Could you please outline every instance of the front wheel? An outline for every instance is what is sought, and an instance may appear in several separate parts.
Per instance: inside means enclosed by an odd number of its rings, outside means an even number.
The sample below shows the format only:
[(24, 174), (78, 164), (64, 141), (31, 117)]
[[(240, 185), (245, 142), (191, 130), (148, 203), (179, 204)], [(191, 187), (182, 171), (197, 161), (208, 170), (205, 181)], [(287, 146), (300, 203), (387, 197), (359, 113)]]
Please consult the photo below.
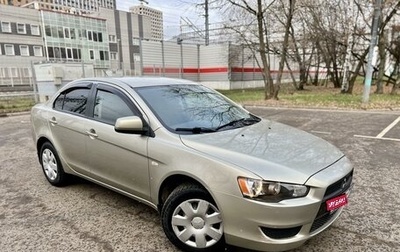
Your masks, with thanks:
[(58, 156), (57, 152), (51, 143), (47, 142), (42, 145), (42, 146), (40, 150), (40, 162), (44, 173), (46, 178), (49, 182), (50, 183), (55, 186), (61, 186), (65, 185), (67, 178), (67, 174), (65, 174), (62, 165)]
[(212, 251), (223, 251), (224, 242), (222, 217), (211, 196), (202, 188), (196, 185), (188, 184), (184, 184), (176, 188), (167, 199), (161, 211), (162, 224), (166, 235), (173, 244), (185, 251), (195, 251), (199, 252)]

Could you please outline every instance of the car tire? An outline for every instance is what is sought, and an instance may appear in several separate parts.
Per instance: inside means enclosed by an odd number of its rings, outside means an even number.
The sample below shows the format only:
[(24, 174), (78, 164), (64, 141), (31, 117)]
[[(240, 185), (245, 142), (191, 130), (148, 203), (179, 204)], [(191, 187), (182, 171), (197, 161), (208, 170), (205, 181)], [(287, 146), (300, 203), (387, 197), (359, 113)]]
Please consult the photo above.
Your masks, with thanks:
[(223, 251), (225, 243), (223, 232), (223, 225), (222, 216), (210, 194), (205, 190), (199, 186), (191, 184), (183, 184), (174, 189), (165, 202), (161, 211), (161, 218), (164, 231), (169, 240), (176, 246), (184, 251), (194, 251), (198, 252), (213, 251)]
[(68, 175), (64, 171), (57, 152), (52, 144), (46, 141), (41, 147), (40, 152), (39, 159), (45, 176), (49, 183), (55, 186), (63, 186), (66, 184)]

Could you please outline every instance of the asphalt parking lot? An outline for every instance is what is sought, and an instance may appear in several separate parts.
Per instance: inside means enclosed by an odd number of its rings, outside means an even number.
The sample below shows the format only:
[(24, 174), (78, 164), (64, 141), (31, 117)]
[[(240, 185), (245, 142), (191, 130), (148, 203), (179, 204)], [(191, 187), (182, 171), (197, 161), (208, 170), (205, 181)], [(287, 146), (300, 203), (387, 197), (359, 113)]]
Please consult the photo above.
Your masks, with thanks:
[[(31, 137), (29, 115), (15, 116), (0, 118), (0, 251), (178, 251), (169, 242), (163, 233), (158, 215), (154, 210), (142, 204), (91, 183), (77, 179), (69, 186), (62, 188), (52, 187), (46, 180), (42, 173)], [(336, 145), (351, 159), (355, 167), (354, 186), (348, 205), (339, 220), (330, 228), (294, 251), (298, 252), (321, 251), (400, 251), (400, 124), (400, 111), (377, 112), (313, 110), (247, 107), (252, 112), (260, 116), (285, 123), (312, 133)], [(229, 250), (241, 252), (246, 250), (233, 248)]]

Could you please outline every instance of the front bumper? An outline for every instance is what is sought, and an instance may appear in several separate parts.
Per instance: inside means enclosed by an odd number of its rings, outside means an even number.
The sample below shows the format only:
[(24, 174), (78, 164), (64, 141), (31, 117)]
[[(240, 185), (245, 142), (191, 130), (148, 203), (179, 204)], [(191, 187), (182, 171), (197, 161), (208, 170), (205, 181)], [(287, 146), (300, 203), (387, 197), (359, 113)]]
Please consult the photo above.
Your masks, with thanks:
[(225, 239), (228, 244), (255, 250), (264, 251), (280, 251), (292, 249), (300, 246), (306, 241), (329, 227), (339, 216), (343, 210), (343, 206), (329, 213), (326, 208), (326, 200), (336, 197), (340, 195), (349, 193), (352, 186), (352, 177), (353, 171), (350, 163), (344, 158), (328, 168), (314, 175), (306, 184), (311, 187), (309, 194), (306, 197), (282, 201), (278, 203), (267, 203), (225, 194), (215, 194), (217, 201), (223, 214)]

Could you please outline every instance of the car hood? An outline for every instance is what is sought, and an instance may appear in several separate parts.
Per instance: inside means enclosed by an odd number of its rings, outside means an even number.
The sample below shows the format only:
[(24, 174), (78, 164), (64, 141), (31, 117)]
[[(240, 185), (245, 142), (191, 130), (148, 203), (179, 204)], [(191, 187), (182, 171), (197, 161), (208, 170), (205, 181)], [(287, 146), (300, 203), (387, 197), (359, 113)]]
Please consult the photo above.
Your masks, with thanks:
[(279, 123), (267, 120), (262, 121), (250, 126), (213, 133), (192, 135), (181, 135), (182, 144), (213, 157), (243, 168), (266, 180), (305, 184), (309, 177), (329, 166), (344, 155), (336, 147), (324, 140), (301, 130)]

